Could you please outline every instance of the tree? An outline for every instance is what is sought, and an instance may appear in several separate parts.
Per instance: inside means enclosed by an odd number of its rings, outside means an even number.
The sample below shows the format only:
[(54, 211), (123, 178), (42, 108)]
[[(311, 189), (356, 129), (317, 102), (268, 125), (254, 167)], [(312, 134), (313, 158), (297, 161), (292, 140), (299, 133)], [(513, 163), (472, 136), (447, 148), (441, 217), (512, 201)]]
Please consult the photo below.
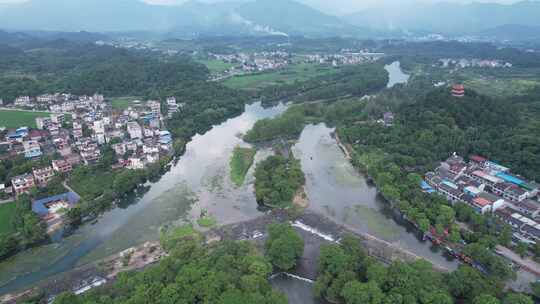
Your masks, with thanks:
[(523, 259), (527, 254), (528, 248), (528, 244), (524, 242), (518, 242), (516, 249), (516, 253), (518, 253)]
[(383, 265), (379, 263), (373, 263), (368, 266), (366, 276), (369, 282), (376, 282), (380, 287), (386, 279), (387, 273), (387, 268)]
[(269, 226), (268, 231), (269, 235), (265, 245), (267, 255), (271, 263), (282, 270), (289, 270), (295, 267), (297, 261), (303, 254), (304, 246), (304, 242), (301, 236), (288, 224), (282, 224), (274, 223)]
[(523, 294), (511, 293), (504, 298), (504, 299), (502, 303), (505, 304), (532, 304), (535, 302), (528, 296)]
[(55, 298), (53, 303), (56, 304), (74, 304), (83, 303), (80, 297), (78, 297), (74, 294), (70, 292), (66, 292), (61, 294)]
[(346, 304), (382, 304), (384, 297), (384, 295), (378, 286), (375, 282), (361, 283), (357, 281), (352, 281), (345, 284), (343, 289), (342, 294)]
[(74, 207), (69, 209), (66, 214), (67, 220), (69, 225), (76, 226), (80, 225), (82, 223), (82, 219), (83, 215), (82, 210), (80, 206), (76, 206)]
[(459, 299), (464, 299), (471, 300), (483, 293), (495, 294), (494, 286), (486, 281), (478, 271), (468, 266), (460, 266), (457, 270), (448, 275), (447, 282), (450, 293), (455, 297)]
[(499, 243), (504, 246), (509, 246), (511, 242), (512, 238), (512, 230), (510, 226), (505, 224), (499, 236)]
[(496, 298), (493, 296), (483, 294), (485, 295), (481, 295), (474, 298), (473, 303), (474, 304), (500, 304), (500, 301)]

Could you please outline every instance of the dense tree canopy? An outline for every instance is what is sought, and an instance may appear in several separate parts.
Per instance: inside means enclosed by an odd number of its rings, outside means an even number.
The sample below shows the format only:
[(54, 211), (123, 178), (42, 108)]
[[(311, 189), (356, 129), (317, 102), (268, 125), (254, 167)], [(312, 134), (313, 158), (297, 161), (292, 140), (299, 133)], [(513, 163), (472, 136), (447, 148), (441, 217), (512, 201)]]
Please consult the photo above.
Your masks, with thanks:
[(300, 162), (292, 157), (288, 158), (281, 156), (271, 156), (257, 164), (255, 172), (255, 190), (257, 203), (276, 208), (286, 208), (291, 206), (293, 199), (295, 195), (305, 183), (305, 177), (301, 167)]
[(273, 304), (287, 304), (287, 299), (284, 295), (273, 290), (268, 281), (272, 267), (257, 251), (252, 245), (246, 242), (223, 242), (213, 246), (202, 245), (196, 240), (183, 240), (170, 252), (170, 256), (165, 258), (157, 265), (148, 268), (141, 272), (132, 272), (122, 273), (111, 286), (97, 289), (82, 296), (77, 296), (67, 293), (56, 298), (54, 304), (113, 303), (179, 303), (194, 304), (198, 303), (235, 304), (250, 303)]
[(244, 137), (244, 140), (251, 143), (269, 141), (277, 139), (282, 139), (297, 138), (303, 130), (305, 123), (305, 119), (302, 107), (294, 107), (289, 109), (283, 114), (275, 118), (264, 119), (257, 121), (252, 129), (248, 131)]
[(268, 231), (269, 235), (265, 244), (266, 250), (266, 254), (272, 264), (278, 268), (286, 271), (291, 269), (295, 266), (298, 259), (302, 256), (304, 248), (304, 242), (301, 236), (288, 224), (282, 224), (276, 223), (268, 226)]

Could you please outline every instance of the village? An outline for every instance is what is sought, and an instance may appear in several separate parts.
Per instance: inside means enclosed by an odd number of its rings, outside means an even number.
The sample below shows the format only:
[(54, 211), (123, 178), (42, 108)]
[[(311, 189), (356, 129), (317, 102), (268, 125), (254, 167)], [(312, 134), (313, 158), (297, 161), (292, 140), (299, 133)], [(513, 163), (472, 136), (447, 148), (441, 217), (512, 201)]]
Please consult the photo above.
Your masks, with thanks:
[[(0, 185), (0, 191), (5, 202), (11, 201), (23, 193), (28, 193), (37, 188), (45, 188), (54, 177), (64, 178), (77, 166), (90, 166), (98, 163), (102, 157), (104, 146), (110, 147), (116, 155), (117, 162), (111, 166), (110, 170), (127, 169), (143, 169), (149, 165), (159, 162), (162, 157), (173, 155), (173, 139), (171, 133), (165, 128), (166, 120), (171, 118), (184, 107), (184, 103), (178, 103), (175, 97), (168, 97), (164, 103), (152, 100), (146, 102), (134, 101), (135, 106), (124, 109), (113, 109), (102, 95), (84, 96), (57, 93), (34, 97), (24, 96), (16, 98), (14, 105), (15, 109), (47, 110), (51, 115), (35, 118), (35, 129), (24, 125), (14, 129), (0, 128), (0, 159), (5, 160), (23, 158), (27, 161), (35, 161), (32, 165), (32, 170), (10, 178)], [(63, 186), (67, 189), (65, 193), (43, 198), (32, 202), (32, 210), (47, 223), (50, 231), (62, 224), (62, 213), (79, 203), (80, 197), (63, 182)], [(46, 155), (51, 162), (44, 165), (42, 160)]]
[[(468, 162), (462, 157), (455, 154), (451, 156), (432, 172), (427, 172), (421, 185), (424, 192), (429, 193), (437, 193), (443, 196), (453, 205), (461, 203), (469, 206), (478, 214), (493, 216), (512, 229), (512, 244), (525, 244), (532, 247), (540, 240), (540, 186), (537, 182), (528, 181), (518, 175), (511, 173), (510, 168), (505, 167), (484, 157), (476, 155), (471, 155)], [(540, 265), (522, 253), (518, 254), (513, 250), (498, 244), (495, 249), (496, 253), (504, 257), (514, 264), (535, 275), (540, 275)], [(447, 247), (448, 252), (466, 262), (471, 263), (482, 271), (481, 265), (476, 265), (468, 257), (464, 256), (455, 248)], [(426, 234), (427, 238), (438, 244), (444, 243), (443, 238), (433, 229)]]
[(461, 58), (441, 58), (432, 66), (437, 67), (453, 69), (476, 68), (512, 68), (513, 64), (505, 61), (492, 59), (481, 59), (475, 58), (471, 59)]
[(212, 79), (217, 80), (229, 77), (282, 69), (290, 65), (297, 64), (309, 64), (330, 66), (335, 67), (349, 65), (356, 65), (376, 61), (385, 54), (379, 53), (373, 53), (368, 50), (363, 50), (357, 51), (348, 49), (344, 49), (337, 53), (321, 54), (296, 54), (283, 51), (268, 51), (249, 53), (219, 54), (209, 53), (208, 56), (211, 60), (216, 60), (231, 65), (229, 68), (213, 76)]

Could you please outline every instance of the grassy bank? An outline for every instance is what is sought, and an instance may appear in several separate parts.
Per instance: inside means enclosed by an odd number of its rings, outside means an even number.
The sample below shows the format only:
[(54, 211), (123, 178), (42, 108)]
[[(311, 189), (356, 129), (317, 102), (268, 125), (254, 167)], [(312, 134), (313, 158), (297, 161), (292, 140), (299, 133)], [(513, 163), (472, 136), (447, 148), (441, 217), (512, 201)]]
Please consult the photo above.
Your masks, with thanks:
[(250, 167), (252, 166), (256, 152), (256, 150), (252, 148), (243, 148), (238, 146), (233, 150), (233, 155), (230, 162), (230, 173), (231, 179), (235, 185), (239, 187), (244, 183), (245, 177)]
[(36, 128), (36, 124), (35, 119), (38, 117), (47, 117), (51, 114), (47, 112), (31, 112), (15, 110), (0, 110), (0, 127), (12, 128), (16, 128), (20, 127), (25, 126), (32, 128)]
[(15, 213), (15, 209), (16, 207), (14, 202), (10, 202), (8, 203), (0, 204), (0, 235), (4, 234), (8, 234), (13, 232), (13, 229), (12, 220)]

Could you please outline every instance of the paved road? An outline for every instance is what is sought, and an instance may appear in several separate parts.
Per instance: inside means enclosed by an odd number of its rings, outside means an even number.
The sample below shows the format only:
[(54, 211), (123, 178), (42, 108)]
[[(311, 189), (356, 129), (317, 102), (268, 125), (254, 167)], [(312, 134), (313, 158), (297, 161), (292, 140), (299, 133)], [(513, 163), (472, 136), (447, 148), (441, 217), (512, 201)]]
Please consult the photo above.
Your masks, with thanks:
[(532, 259), (528, 258), (522, 258), (517, 254), (511, 250), (501, 245), (497, 245), (496, 252), (502, 256), (505, 257), (521, 267), (525, 270), (530, 272), (540, 277), (540, 265)]

